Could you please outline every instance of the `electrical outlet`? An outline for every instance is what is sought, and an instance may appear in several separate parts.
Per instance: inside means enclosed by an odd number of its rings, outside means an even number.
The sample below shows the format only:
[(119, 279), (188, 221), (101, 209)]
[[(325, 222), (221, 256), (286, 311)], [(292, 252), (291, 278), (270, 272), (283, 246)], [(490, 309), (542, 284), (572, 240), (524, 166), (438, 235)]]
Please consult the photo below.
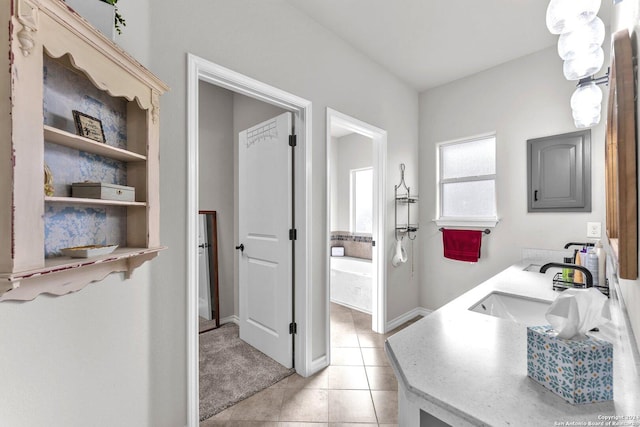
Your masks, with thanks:
[(588, 222), (587, 225), (587, 237), (590, 238), (601, 238), (601, 223), (599, 222)]

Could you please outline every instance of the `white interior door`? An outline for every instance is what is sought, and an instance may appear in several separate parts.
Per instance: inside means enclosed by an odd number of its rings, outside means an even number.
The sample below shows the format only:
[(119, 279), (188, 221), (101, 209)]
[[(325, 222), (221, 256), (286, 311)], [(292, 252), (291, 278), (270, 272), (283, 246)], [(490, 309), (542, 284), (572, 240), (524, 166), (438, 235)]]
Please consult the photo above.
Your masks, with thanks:
[(288, 233), (292, 227), (292, 157), (289, 142), (292, 126), (291, 112), (278, 116), (239, 133), (239, 236), (238, 245), (242, 245), (239, 260), (239, 296), (240, 338), (286, 367), (292, 367), (293, 346), (289, 328), (292, 318), (292, 242)]
[(209, 274), (209, 259), (207, 247), (208, 239), (207, 240), (206, 219), (205, 215), (199, 215), (198, 224), (198, 294), (199, 298), (198, 311), (200, 316), (208, 320), (212, 320), (210, 281)]

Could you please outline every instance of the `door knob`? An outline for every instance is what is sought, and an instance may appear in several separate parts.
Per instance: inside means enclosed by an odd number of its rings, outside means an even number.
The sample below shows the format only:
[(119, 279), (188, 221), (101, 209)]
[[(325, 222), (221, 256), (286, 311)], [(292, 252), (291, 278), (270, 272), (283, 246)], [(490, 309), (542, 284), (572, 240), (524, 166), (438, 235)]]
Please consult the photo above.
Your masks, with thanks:
[(236, 251), (237, 250), (239, 249), (242, 253), (244, 250), (244, 246), (245, 245), (241, 244), (240, 245), (235, 247)]

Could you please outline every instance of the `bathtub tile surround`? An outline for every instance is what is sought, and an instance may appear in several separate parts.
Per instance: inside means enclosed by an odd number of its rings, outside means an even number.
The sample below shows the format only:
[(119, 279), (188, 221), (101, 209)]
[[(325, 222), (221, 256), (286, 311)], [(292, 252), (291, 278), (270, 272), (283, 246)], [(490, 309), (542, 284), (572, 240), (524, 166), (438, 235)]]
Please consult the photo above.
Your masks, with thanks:
[(372, 237), (370, 236), (341, 231), (331, 231), (330, 247), (341, 246), (345, 248), (345, 256), (349, 257), (366, 259), (371, 260), (372, 258)]
[(590, 337), (582, 341), (567, 340), (557, 337), (550, 325), (543, 326), (531, 326), (527, 328), (527, 372), (528, 376), (571, 403), (576, 404), (581, 404), (613, 400), (613, 349), (610, 343)]

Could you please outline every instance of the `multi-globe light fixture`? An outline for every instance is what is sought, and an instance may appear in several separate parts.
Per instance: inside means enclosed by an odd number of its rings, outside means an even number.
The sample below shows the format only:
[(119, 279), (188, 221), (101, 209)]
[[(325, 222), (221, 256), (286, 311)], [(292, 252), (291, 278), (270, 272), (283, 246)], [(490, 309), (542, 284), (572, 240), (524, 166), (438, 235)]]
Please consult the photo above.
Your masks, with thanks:
[(597, 16), (602, 0), (551, 0), (547, 9), (546, 18), (547, 27), (551, 33), (560, 35), (558, 42), (558, 54), (564, 61), (563, 70), (565, 78), (572, 81), (578, 81), (577, 88), (571, 98), (571, 105), (574, 122), (577, 128), (585, 128), (593, 126), (599, 123), (601, 115), (602, 92), (598, 85), (608, 83), (608, 74), (600, 78), (592, 77), (602, 68), (604, 61), (604, 53), (602, 46), (605, 36), (605, 27), (603, 21)]

